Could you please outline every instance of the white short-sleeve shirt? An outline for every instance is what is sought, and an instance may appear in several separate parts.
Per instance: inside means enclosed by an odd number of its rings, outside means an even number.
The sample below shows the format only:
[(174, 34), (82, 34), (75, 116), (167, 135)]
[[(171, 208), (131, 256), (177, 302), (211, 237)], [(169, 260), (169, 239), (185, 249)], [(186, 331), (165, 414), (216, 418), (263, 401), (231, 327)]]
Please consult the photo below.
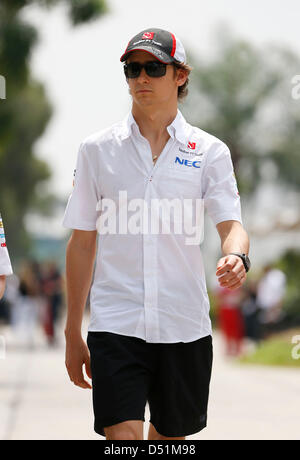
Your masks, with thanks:
[(0, 275), (10, 275), (13, 273), (11, 264), (7, 248), (6, 243), (4, 228), (2, 218), (0, 213)]
[[(240, 201), (229, 150), (225, 144), (215, 137), (187, 123), (179, 110), (177, 116), (167, 128), (170, 138), (154, 165), (149, 142), (142, 135), (130, 111), (125, 120), (86, 138), (79, 147), (73, 191), (66, 207), (63, 224), (67, 228), (83, 230), (98, 230), (99, 235), (95, 273), (90, 293), (91, 313), (89, 331), (106, 331), (142, 338), (148, 342), (161, 343), (190, 342), (211, 334), (211, 325), (204, 269), (200, 246), (201, 239), (193, 238), (203, 226), (203, 204), (215, 224), (228, 220), (241, 221)], [(197, 220), (196, 201), (199, 211), (199, 220)], [(154, 221), (158, 226), (150, 227)], [(156, 209), (164, 210), (157, 214)], [(173, 203), (174, 207), (164, 205)], [(192, 220), (195, 224), (193, 232)]]

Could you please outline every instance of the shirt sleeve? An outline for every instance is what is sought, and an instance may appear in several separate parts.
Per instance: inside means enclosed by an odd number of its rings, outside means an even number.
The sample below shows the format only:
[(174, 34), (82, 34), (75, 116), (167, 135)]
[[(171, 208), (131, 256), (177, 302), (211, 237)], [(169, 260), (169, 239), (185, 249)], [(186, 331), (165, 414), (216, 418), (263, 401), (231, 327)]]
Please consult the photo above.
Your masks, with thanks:
[(101, 197), (97, 186), (97, 182), (95, 176), (95, 172), (96, 168), (91, 166), (91, 160), (88, 155), (87, 149), (84, 143), (81, 142), (78, 153), (72, 192), (68, 200), (63, 220), (63, 226), (67, 228), (82, 230), (96, 230), (97, 219), (100, 214), (100, 201)]
[(208, 156), (204, 171), (203, 180), (203, 189), (202, 189), (205, 208), (215, 225), (226, 220), (235, 220), (242, 223), (241, 212), (240, 198), (235, 177), (230, 151), (226, 145), (224, 144), (213, 154)]
[(0, 275), (11, 275), (13, 272), (8, 252), (6, 245), (5, 235), (4, 228), (1, 216), (0, 214)]

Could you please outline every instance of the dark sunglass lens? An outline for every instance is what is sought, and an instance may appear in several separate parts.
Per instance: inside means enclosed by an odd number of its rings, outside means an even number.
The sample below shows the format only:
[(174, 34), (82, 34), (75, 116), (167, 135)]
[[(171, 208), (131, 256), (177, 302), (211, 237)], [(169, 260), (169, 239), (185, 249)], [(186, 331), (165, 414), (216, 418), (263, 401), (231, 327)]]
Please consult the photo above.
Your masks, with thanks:
[(125, 74), (127, 78), (136, 78), (140, 75), (141, 69), (141, 65), (138, 63), (130, 63), (124, 66), (124, 68)]
[(150, 62), (146, 63), (145, 68), (147, 74), (151, 77), (160, 77), (165, 75), (166, 73), (166, 64), (154, 61), (155, 62)]
[(160, 77), (165, 75), (166, 73), (166, 64), (155, 61), (151, 61), (144, 64), (142, 64), (135, 62), (129, 63), (124, 65), (124, 71), (126, 78), (136, 78), (140, 75), (142, 68), (145, 68), (145, 70), (148, 76), (153, 77)]

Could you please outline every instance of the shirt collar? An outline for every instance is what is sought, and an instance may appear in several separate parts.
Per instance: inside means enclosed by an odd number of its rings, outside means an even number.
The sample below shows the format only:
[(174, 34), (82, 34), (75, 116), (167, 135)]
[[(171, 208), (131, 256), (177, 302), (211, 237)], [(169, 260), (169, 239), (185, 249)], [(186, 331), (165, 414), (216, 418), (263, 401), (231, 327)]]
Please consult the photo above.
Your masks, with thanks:
[(172, 138), (176, 138), (177, 140), (183, 144), (185, 144), (188, 142), (189, 134), (189, 126), (179, 109), (178, 108), (177, 114), (175, 118), (171, 124), (167, 127), (168, 132)]
[(138, 126), (133, 116), (131, 110), (127, 115), (123, 121), (121, 126), (121, 130), (120, 134), (122, 139), (123, 140), (127, 138), (132, 134), (132, 129), (134, 124), (138, 129)]
[[(177, 114), (175, 118), (171, 124), (166, 128), (169, 134), (173, 139), (176, 138), (180, 142), (184, 144), (188, 143), (190, 129), (188, 124), (178, 108)], [(139, 128), (133, 116), (131, 110), (127, 115), (125, 119), (123, 120), (121, 134), (122, 139), (127, 139), (132, 133), (135, 128), (139, 133)]]

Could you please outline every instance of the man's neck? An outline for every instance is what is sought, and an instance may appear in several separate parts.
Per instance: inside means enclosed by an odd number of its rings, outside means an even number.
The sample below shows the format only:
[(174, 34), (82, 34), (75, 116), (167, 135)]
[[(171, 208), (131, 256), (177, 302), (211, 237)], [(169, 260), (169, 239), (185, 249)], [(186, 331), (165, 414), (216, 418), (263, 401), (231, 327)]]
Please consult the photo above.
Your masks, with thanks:
[(168, 136), (167, 128), (173, 121), (176, 117), (177, 113), (177, 105), (170, 110), (164, 110), (160, 108), (148, 110), (143, 110), (138, 107), (133, 105), (132, 110), (132, 114), (135, 120), (139, 127), (141, 133), (146, 139), (157, 140), (163, 137)]

